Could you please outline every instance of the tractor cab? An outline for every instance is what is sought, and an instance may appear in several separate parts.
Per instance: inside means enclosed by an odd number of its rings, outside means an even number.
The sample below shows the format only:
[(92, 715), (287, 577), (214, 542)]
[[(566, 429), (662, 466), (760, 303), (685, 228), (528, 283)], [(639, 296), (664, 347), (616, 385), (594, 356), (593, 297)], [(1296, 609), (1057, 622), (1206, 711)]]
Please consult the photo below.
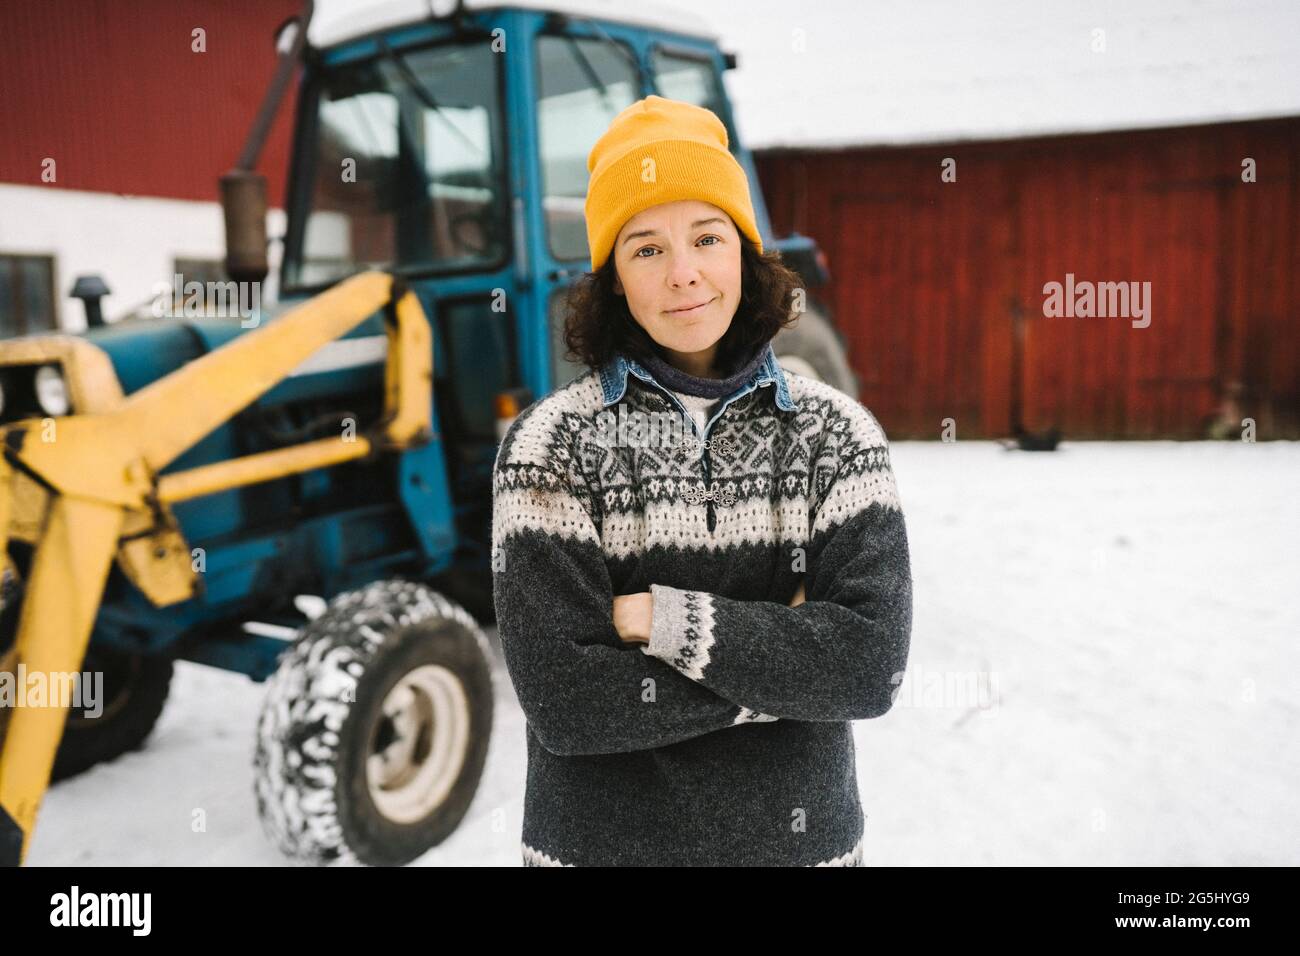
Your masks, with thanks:
[[(435, 329), (435, 400), (455, 502), (482, 522), (487, 514), (490, 472), (505, 417), (584, 371), (566, 360), (560, 338), (563, 297), (571, 282), (590, 268), (583, 210), (589, 148), (618, 112), (651, 92), (710, 108), (725, 122), (734, 154), (754, 180), (751, 156), (740, 145), (721, 77), (734, 62), (706, 30), (597, 19), (553, 9), (506, 6), (466, 12), (448, 19), (402, 25), (307, 50), (298, 103), (282, 273), (282, 296), (309, 296), (362, 269), (380, 269), (408, 277)], [(771, 232), (756, 180), (752, 189), (761, 230)]]

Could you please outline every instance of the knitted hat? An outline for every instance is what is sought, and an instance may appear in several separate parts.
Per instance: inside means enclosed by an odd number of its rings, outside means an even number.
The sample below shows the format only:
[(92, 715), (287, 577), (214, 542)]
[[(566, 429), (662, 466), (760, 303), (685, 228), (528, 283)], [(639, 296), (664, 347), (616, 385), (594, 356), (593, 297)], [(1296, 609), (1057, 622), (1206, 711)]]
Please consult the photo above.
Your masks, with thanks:
[(618, 233), (631, 217), (643, 210), (659, 204), (686, 199), (701, 200), (720, 207), (730, 215), (738, 229), (763, 251), (745, 172), (729, 150), (726, 127), (712, 110), (651, 94), (621, 111), (591, 149), (587, 163), (590, 175), (585, 211), (592, 271), (596, 271), (607, 261)]

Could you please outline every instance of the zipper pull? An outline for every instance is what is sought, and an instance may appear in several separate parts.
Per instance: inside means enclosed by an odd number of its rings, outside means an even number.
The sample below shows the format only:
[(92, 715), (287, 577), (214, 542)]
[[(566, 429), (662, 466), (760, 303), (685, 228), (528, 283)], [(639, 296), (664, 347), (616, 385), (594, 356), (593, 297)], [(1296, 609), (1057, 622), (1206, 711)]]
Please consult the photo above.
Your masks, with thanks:
[(706, 514), (707, 528), (710, 533), (714, 532), (716, 525), (716, 517), (714, 509), (714, 499), (712, 493), (713, 489), (711, 479), (709, 449), (707, 445), (703, 448), (703, 457), (705, 488), (711, 494), (706, 503)]

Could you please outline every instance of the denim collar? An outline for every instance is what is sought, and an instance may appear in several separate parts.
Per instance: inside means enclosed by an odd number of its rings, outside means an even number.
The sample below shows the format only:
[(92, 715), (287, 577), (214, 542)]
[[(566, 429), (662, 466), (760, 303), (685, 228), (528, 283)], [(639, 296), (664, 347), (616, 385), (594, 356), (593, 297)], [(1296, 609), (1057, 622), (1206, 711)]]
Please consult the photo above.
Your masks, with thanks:
[[(664, 388), (640, 362), (619, 355), (599, 369), (605, 407), (618, 402), (626, 392), (628, 372), (649, 384)], [(785, 411), (797, 411), (801, 408), (791, 397), (784, 372), (777, 360), (770, 341), (765, 348), (765, 358), (751, 378), (737, 390), (737, 395), (765, 385), (774, 385), (775, 402)]]

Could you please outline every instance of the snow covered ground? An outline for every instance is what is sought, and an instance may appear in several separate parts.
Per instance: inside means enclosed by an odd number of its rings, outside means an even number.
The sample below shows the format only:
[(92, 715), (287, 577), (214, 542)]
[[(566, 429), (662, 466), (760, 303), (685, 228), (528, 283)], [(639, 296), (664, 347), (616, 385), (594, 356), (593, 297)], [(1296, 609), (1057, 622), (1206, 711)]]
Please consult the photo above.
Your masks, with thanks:
[[(897, 443), (892, 454), (912, 546), (916, 604), (909, 674), (889, 715), (855, 724), (870, 865), (955, 864), (1300, 865), (1300, 765), (1296, 743), (1300, 735), (1300, 503), (1300, 443), (1068, 443), (1056, 454), (1010, 453), (989, 442)], [(31, 864), (277, 865), (283, 862), (262, 836), (255, 817), (250, 764), (261, 688), (242, 677), (181, 663), (167, 709), (146, 748), (59, 785), (48, 794), (27, 861)], [(456, 833), (417, 865), (518, 865), (525, 762), (523, 718), (498, 658), (496, 719), (486, 773), (468, 815)], [(194, 809), (206, 810), (207, 831), (191, 832)]]

